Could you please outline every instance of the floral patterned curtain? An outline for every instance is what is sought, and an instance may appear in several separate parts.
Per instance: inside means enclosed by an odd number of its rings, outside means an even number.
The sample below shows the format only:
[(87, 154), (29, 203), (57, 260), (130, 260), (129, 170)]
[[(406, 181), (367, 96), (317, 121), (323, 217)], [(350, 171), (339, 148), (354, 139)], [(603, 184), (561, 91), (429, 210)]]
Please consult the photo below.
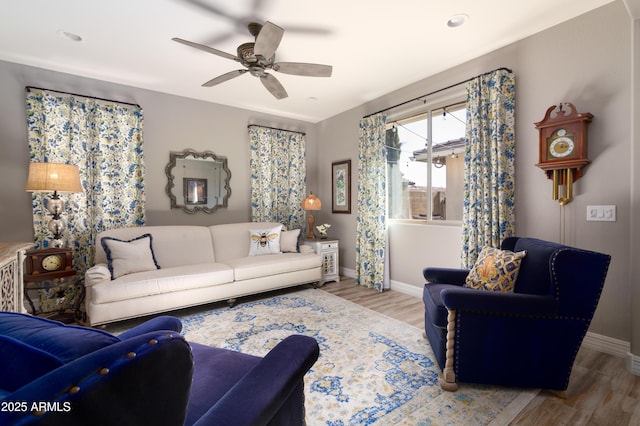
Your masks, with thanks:
[[(65, 203), (64, 218), (68, 221), (64, 236), (68, 246), (74, 248), (74, 266), (81, 275), (93, 264), (95, 238), (100, 231), (114, 228), (145, 225), (144, 163), (142, 134), (143, 114), (140, 107), (71, 96), (55, 96), (43, 90), (31, 90), (26, 94), (26, 105), (30, 162), (55, 162), (78, 165), (83, 192), (60, 195)], [(38, 247), (47, 247), (51, 234), (47, 227), (50, 215), (42, 202), (51, 194), (33, 193), (33, 217), (35, 241)]]
[(386, 178), (387, 158), (385, 142), (386, 132), (386, 116), (380, 113), (373, 116), (365, 117), (360, 121), (359, 142), (358, 188), (357, 203), (356, 232), (356, 284), (366, 286), (380, 291), (389, 288), (386, 270), (386, 242), (387, 236), (386, 225), (387, 203)]
[(304, 228), (304, 213), (301, 204), (306, 196), (306, 150), (305, 135), (300, 133), (258, 126), (249, 126), (251, 184), (251, 209), (252, 221), (267, 221), (283, 223), (288, 229)]
[(476, 78), (467, 83), (467, 113), (463, 218), (462, 266), (467, 269), (473, 265), (482, 247), (487, 246), (498, 247), (504, 238), (514, 235), (515, 227), (515, 128), (514, 121), (515, 99), (515, 82), (513, 74), (509, 70), (500, 69)]

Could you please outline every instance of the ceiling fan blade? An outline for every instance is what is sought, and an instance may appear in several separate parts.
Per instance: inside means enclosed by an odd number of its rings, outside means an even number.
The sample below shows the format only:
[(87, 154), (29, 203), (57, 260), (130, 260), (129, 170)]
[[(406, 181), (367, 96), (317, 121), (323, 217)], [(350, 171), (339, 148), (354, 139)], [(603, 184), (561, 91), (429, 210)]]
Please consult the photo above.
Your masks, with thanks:
[(289, 96), (286, 91), (279, 81), (273, 75), (264, 73), (266, 74), (260, 77), (260, 80), (267, 89), (272, 95), (278, 99), (283, 99)]
[(239, 58), (234, 55), (224, 52), (214, 48), (186, 40), (180, 38), (174, 37), (172, 40), (200, 50), (220, 56), (224, 58), (231, 59), (239, 62)]
[(332, 73), (332, 66), (328, 65), (306, 63), (286, 62), (281, 62), (273, 65), (274, 70), (282, 73), (302, 76), (323, 77), (330, 77)]
[(282, 39), (284, 33), (284, 29), (268, 21), (266, 21), (255, 40), (254, 52), (256, 55), (260, 55), (267, 59), (272, 58)]
[(211, 87), (216, 85), (222, 83), (239, 76), (247, 72), (249, 70), (243, 69), (239, 70), (235, 70), (221, 75), (210, 80), (202, 85), (204, 87)]

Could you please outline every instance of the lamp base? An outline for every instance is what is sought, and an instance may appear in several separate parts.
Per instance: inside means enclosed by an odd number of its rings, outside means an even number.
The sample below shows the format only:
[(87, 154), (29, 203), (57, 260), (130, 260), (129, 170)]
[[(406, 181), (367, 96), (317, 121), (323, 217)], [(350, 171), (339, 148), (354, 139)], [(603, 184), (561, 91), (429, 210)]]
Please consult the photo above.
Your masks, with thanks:
[(306, 239), (316, 239), (314, 232), (314, 227), (315, 219), (310, 210), (307, 217), (308, 231), (306, 237)]

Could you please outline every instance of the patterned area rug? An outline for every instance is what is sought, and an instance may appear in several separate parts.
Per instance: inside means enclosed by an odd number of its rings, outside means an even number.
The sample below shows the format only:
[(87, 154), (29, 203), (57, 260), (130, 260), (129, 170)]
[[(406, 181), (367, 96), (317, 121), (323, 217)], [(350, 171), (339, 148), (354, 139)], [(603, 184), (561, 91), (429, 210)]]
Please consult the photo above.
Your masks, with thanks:
[(536, 395), (537, 391), (462, 384), (457, 392), (444, 392), (438, 384), (438, 368), (434, 365), (435, 359), (421, 330), (363, 307), (321, 290), (306, 289), (262, 299), (255, 299), (232, 308), (225, 307), (197, 312), (193, 310), (175, 313), (183, 322), (183, 333), (187, 340), (262, 356), (289, 334), (303, 334), (314, 337), (320, 345), (320, 357), (305, 378), (305, 386), (307, 421), (308, 426), (377, 425), (505, 425)]

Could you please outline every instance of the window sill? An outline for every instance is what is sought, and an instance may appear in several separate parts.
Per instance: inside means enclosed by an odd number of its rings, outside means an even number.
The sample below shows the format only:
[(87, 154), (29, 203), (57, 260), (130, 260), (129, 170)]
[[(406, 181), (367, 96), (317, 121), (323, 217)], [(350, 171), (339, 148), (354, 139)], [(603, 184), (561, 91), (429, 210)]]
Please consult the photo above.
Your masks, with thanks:
[(462, 221), (444, 220), (433, 220), (411, 219), (389, 219), (389, 224), (415, 225), (416, 226), (451, 226), (462, 227)]

